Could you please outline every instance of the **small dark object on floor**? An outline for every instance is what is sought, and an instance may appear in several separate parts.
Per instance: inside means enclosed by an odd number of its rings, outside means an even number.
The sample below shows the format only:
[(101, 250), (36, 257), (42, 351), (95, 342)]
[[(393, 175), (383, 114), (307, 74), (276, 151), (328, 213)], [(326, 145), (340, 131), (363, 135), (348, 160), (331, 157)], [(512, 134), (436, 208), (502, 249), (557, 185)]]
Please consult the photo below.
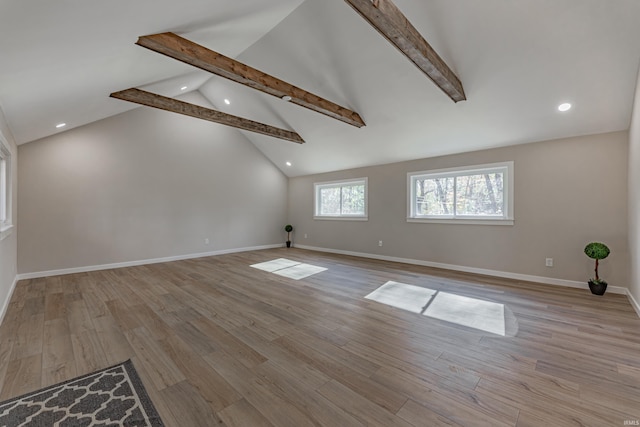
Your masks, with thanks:
[(596, 282), (597, 281), (590, 280), (588, 283), (590, 289), (593, 294), (598, 295), (602, 295), (606, 292), (607, 286), (607, 282), (601, 280)]

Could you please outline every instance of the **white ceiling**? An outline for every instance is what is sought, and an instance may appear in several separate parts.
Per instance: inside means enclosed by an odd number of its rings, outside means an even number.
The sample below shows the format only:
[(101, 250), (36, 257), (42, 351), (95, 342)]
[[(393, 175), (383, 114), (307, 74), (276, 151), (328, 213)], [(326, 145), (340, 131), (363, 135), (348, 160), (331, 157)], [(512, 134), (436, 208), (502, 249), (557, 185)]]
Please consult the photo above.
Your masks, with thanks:
[[(299, 145), (252, 133), (242, 132), (288, 177), (578, 135), (625, 130), (629, 124), (640, 55), (640, 4), (637, 0), (517, 0), (394, 0), (397, 5), (462, 80), (468, 100), (455, 104), (342, 0), (184, 0), (180, 2), (157, 0), (94, 2), (82, 1), (0, 0), (0, 102), (17, 143), (25, 143), (58, 132), (54, 124), (65, 121), (70, 129), (136, 107), (132, 104), (108, 98), (110, 92), (137, 86), (172, 96), (178, 95), (183, 84), (200, 91), (218, 110), (297, 131), (308, 143)], [(209, 74), (134, 45), (139, 35), (172, 31), (358, 112), (368, 125), (360, 129)], [(556, 111), (560, 102), (571, 102), (575, 107), (563, 114)], [(221, 101), (226, 97), (233, 102), (228, 106)]]
[(195, 89), (211, 76), (134, 44), (139, 36), (167, 31), (185, 34), (194, 41), (216, 49), (226, 55), (235, 57), (269, 31), (304, 0), (116, 0), (102, 1), (80, 0), (0, 0), (0, 103), (18, 145), (58, 132), (54, 125), (61, 122), (67, 123), (66, 130), (135, 108), (134, 104), (109, 98), (110, 93), (132, 87), (155, 87), (169, 95), (177, 95), (184, 84)]

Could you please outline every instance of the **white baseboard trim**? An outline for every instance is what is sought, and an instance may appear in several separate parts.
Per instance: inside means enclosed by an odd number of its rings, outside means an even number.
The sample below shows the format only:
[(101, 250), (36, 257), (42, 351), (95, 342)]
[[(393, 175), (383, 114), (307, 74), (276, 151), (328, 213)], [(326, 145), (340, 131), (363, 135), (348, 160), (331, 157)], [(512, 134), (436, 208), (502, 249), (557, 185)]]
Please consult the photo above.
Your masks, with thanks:
[[(519, 280), (574, 288), (589, 289), (587, 284), (582, 282), (553, 278), (500, 271), (456, 265), (419, 260), (356, 252), (325, 248), (302, 245), (297, 244), (296, 248), (360, 257), (402, 263), (424, 266), (477, 274)], [(629, 295), (626, 288), (614, 286), (608, 286), (607, 291), (611, 293)]]
[(632, 306), (635, 310), (638, 316), (640, 317), (640, 305), (638, 302), (631, 293), (632, 292), (627, 292), (627, 295), (630, 302)]
[(227, 249), (201, 253), (182, 255), (169, 257), (141, 260), (117, 263), (88, 266), (54, 270), (18, 274), (17, 280), (21, 280), (48, 277), (62, 275), (103, 270), (144, 265), (168, 262), (206, 257), (234, 253), (277, 248), (283, 247), (283, 244), (276, 244), (272, 245), (268, 245), (240, 248)]
[(9, 291), (0, 311), (0, 325), (1, 325), (8, 309), (9, 304), (17, 284), (18, 280), (19, 280), (17, 275), (14, 279)]

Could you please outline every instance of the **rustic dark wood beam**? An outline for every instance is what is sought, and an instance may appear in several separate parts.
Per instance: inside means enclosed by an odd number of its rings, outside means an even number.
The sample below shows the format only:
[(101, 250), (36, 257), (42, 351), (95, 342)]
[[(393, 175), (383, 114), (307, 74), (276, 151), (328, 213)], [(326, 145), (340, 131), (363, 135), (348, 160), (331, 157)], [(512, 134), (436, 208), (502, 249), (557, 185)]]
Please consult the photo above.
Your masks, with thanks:
[(382, 35), (406, 56), (455, 102), (467, 100), (460, 80), (403, 14), (390, 0), (344, 0), (366, 20)]
[(212, 73), (299, 105), (357, 127), (365, 126), (364, 120), (357, 113), (249, 66), (170, 32), (139, 37), (136, 44)]
[(132, 88), (110, 94), (111, 97), (139, 104), (193, 117), (218, 123), (250, 131), (301, 144), (305, 142), (296, 132), (289, 131), (222, 112), (160, 95), (145, 91), (136, 88)]

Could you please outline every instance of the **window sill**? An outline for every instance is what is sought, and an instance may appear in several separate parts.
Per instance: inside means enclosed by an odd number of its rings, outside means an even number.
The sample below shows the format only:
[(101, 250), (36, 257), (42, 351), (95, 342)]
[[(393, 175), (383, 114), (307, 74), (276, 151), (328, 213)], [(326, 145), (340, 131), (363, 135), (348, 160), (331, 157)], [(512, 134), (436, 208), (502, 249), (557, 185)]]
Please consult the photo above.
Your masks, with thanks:
[(341, 221), (339, 220), (348, 221), (368, 221), (368, 217), (358, 217), (336, 216), (314, 216), (314, 220), (326, 220)]
[(12, 232), (14, 226), (12, 225), (7, 225), (9, 226), (4, 226), (1, 228), (0, 229), (0, 241), (3, 240), (9, 236)]
[(431, 223), (448, 224), (471, 225), (489, 225), (510, 226), (514, 225), (514, 219), (447, 219), (425, 218), (407, 218), (407, 222), (416, 223)]

